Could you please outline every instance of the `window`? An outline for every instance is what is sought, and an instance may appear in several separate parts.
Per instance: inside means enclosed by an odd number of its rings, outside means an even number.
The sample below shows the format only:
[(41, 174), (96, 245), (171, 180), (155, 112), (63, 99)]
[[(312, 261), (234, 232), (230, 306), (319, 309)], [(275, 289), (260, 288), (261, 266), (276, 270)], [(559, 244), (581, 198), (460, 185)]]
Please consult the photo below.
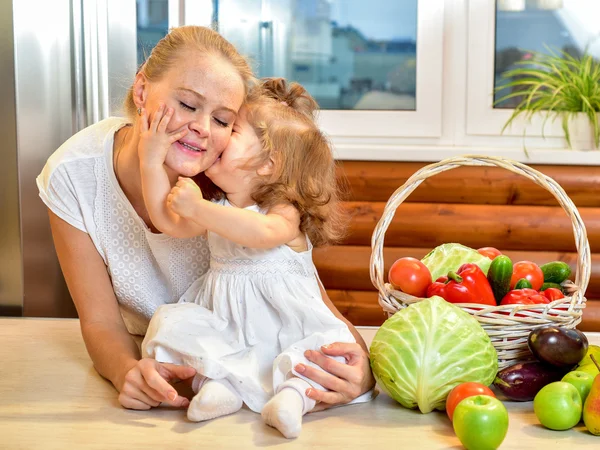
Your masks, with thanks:
[[(586, 49), (596, 56), (600, 58), (600, 49), (596, 42), (600, 32), (600, 23), (596, 19), (600, 13), (600, 7), (595, 15), (592, 1), (565, 2), (561, 0), (538, 1), (532, 2), (499, 2), (496, 11), (495, 64), (494, 77), (495, 101), (510, 92), (499, 88), (508, 81), (501, 76), (515, 66), (516, 61), (526, 61), (532, 58), (532, 52), (548, 53), (552, 52), (557, 53), (564, 52), (577, 58), (582, 56)], [(495, 107), (511, 108), (522, 100), (516, 97), (500, 104), (495, 103)], [(586, 18), (593, 18), (589, 23)]]
[[(373, 136), (384, 137), (414, 136), (419, 137), (436, 137), (441, 133), (441, 107), (443, 0), (405, 0), (401, 2), (393, 0), (245, 0), (187, 0), (185, 4), (185, 21), (189, 24), (207, 25), (213, 22), (218, 31), (255, 62), (257, 76), (279, 76), (300, 82), (315, 98), (321, 107), (320, 124), (330, 136), (351, 137)], [(193, 7), (197, 13), (188, 12)]]
[(414, 110), (416, 93), (416, 56), (417, 0), (396, 1), (376, 0), (376, 6), (362, 0), (294, 0), (290, 1), (234, 0), (222, 0), (218, 2), (217, 24), (220, 32), (257, 63), (255, 69), (258, 76), (280, 76), (302, 83), (318, 102), (322, 109), (405, 110)]
[[(515, 62), (528, 60), (534, 52), (564, 51), (574, 56), (579, 56), (587, 51), (600, 57), (600, 23), (596, 19), (600, 14), (600, 4), (594, 0), (498, 0), (495, 5), (490, 2), (470, 2), (469, 13), (468, 72), (469, 86), (467, 90), (467, 135), (501, 137), (500, 133), (518, 99), (494, 105), (494, 101), (507, 93), (507, 89), (501, 89), (494, 95), (495, 90), (508, 81), (502, 76), (505, 71), (515, 67)], [(523, 119), (515, 121), (503, 134), (504, 139), (492, 141), (502, 146), (524, 144), (532, 148), (566, 148), (560, 120), (544, 124), (541, 114), (528, 123)], [(573, 122), (575, 148), (592, 148), (591, 131), (584, 117)]]
[(137, 26), (137, 62), (139, 67), (145, 61), (152, 49), (161, 38), (168, 32), (169, 24), (169, 4), (168, 0), (136, 0)]

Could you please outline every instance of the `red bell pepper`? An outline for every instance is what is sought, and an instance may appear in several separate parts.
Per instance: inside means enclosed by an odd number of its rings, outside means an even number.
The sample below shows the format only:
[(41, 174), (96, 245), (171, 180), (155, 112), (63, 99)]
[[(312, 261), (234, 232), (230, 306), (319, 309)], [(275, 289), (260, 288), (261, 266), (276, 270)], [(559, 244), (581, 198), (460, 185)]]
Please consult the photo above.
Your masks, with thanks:
[(547, 288), (547, 289), (541, 292), (549, 301), (552, 301), (560, 299), (565, 297), (563, 293), (560, 289), (556, 288)]
[(492, 290), (486, 276), (476, 264), (468, 263), (462, 265), (457, 272), (449, 272), (447, 281), (443, 282), (438, 280), (430, 285), (427, 290), (427, 297), (437, 295), (451, 303), (469, 303), (496, 306), (496, 304)]
[(542, 304), (546, 304), (551, 301), (543, 294), (533, 289), (527, 288), (523, 289), (517, 289), (509, 291), (502, 300), (500, 304), (501, 305), (526, 304), (524, 305)]

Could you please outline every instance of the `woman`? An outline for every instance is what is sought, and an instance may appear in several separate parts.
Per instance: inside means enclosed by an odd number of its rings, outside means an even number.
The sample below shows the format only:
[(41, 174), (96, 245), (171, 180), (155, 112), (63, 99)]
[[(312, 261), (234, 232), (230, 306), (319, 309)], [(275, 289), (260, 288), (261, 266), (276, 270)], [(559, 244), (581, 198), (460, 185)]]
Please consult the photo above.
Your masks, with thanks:
[[(169, 382), (176, 380), (189, 380), (196, 374), (194, 369), (140, 358), (139, 348), (132, 335), (144, 334), (149, 320), (158, 306), (168, 299), (168, 303), (176, 302), (194, 280), (208, 269), (209, 255), (205, 240), (201, 238), (179, 239), (157, 233), (151, 222), (143, 201), (138, 153), (141, 107), (150, 112), (156, 111), (161, 103), (174, 109), (169, 131), (181, 131), (181, 137), (170, 149), (164, 162), (173, 185), (179, 176), (193, 177), (210, 167), (227, 145), (237, 113), (254, 78), (248, 65), (231, 44), (217, 33), (202, 27), (187, 26), (174, 29), (158, 43), (137, 75), (125, 103), (127, 118), (110, 118), (84, 129), (71, 138), (52, 155), (37, 180), (41, 197), (48, 207), (55, 246), (62, 270), (79, 315), (83, 338), (96, 370), (119, 390), (119, 402), (128, 409), (149, 409), (163, 402), (176, 407), (188, 407), (188, 399), (179, 395)], [(330, 391), (311, 389), (308, 395), (324, 407), (346, 403), (368, 390), (374, 385), (365, 344), (352, 325), (347, 323), (359, 344), (336, 343), (321, 352), (308, 351), (307, 358), (323, 368), (325, 372), (306, 366), (297, 366), (296, 370)], [(336, 316), (344, 320), (322, 289), (323, 300)], [(345, 357), (347, 364), (342, 364), (324, 355)]]

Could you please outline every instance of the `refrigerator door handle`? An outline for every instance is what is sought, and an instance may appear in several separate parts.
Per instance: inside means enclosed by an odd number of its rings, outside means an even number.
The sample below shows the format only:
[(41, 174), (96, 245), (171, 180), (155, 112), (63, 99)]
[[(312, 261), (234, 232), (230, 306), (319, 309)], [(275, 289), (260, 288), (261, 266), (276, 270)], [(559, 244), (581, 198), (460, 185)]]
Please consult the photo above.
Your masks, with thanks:
[(72, 50), (73, 108), (74, 114), (73, 121), (74, 133), (109, 116), (109, 107), (108, 38), (108, 0), (74, 0), (71, 2), (72, 8)]
[(78, 132), (89, 125), (87, 118), (87, 110), (85, 90), (86, 89), (85, 82), (85, 67), (84, 54), (82, 5), (80, 0), (73, 0), (71, 3), (71, 29), (72, 37), (71, 58), (72, 62), (71, 69), (73, 82), (72, 87), (73, 132)]

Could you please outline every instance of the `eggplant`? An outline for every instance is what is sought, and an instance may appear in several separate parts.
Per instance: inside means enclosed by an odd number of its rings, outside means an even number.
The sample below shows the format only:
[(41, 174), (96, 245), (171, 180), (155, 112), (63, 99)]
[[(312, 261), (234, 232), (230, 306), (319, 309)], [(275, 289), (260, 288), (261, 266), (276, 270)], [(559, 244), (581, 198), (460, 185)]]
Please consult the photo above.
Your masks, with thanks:
[(521, 401), (529, 401), (533, 400), (538, 391), (551, 382), (560, 381), (567, 372), (567, 370), (535, 361), (529, 361), (510, 366), (498, 372), (493, 384), (510, 400)]
[(568, 368), (572, 367), (581, 361), (586, 354), (588, 347), (588, 341), (586, 336), (580, 331), (576, 329), (568, 329), (556, 326), (546, 326), (532, 331), (529, 335), (528, 340), (528, 344), (529, 348), (535, 357), (539, 360), (555, 366)]

